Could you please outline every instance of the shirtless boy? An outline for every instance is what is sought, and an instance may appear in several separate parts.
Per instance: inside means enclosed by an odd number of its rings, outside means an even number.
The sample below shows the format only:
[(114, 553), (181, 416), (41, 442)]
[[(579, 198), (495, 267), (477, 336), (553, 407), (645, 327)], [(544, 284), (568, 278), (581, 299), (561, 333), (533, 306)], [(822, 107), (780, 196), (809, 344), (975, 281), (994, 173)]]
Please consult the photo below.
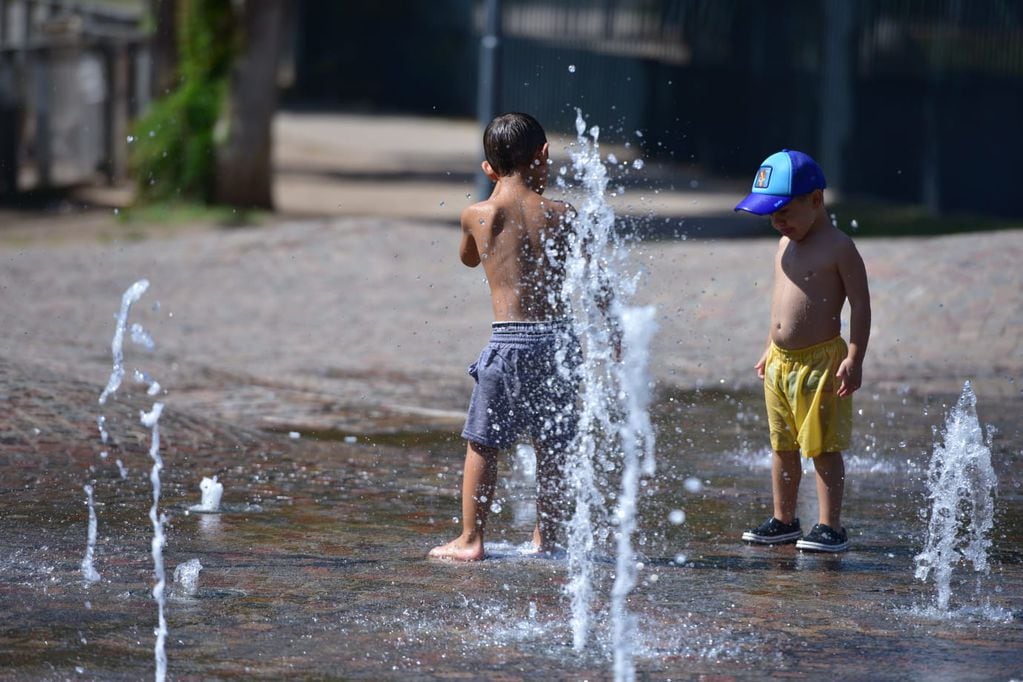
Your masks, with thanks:
[(459, 538), (430, 550), (429, 557), (466, 561), (484, 559), (484, 531), (496, 484), (498, 452), (514, 445), (523, 434), (532, 438), (537, 458), (537, 523), (532, 540), (539, 551), (550, 551), (555, 546), (565, 505), (563, 473), (566, 451), (576, 432), (576, 385), (570, 377), (580, 355), (561, 297), (569, 227), (573, 212), (569, 205), (542, 197), (548, 180), (548, 145), (543, 128), (532, 116), (511, 112), (495, 118), (484, 131), (484, 172), (496, 184), (490, 197), (463, 210), (460, 260), (469, 267), (483, 266), (490, 289), (494, 319), (491, 340), (468, 370), (476, 381), (462, 435), (467, 442), (462, 489), (462, 531)]
[[(762, 161), (749, 196), (737, 205), (735, 210), (770, 216), (772, 226), (782, 235), (775, 259), (770, 331), (765, 352), (754, 368), (764, 384), (773, 455), (772, 462), (773, 517), (741, 535), (747, 543), (770, 545), (794, 542), (801, 551), (844, 552), (849, 544), (841, 519), (845, 474), (842, 453), (849, 445), (852, 423), (852, 393), (861, 386), (862, 365), (870, 333), (871, 316), (868, 286), (864, 263), (852, 240), (831, 223), (824, 204), (825, 175), (817, 163), (803, 152), (783, 150)], [(800, 453), (814, 461), (819, 511), (818, 522), (804, 538), (795, 511), (802, 470)], [(840, 315), (846, 299), (850, 306), (849, 345), (840, 336)]]

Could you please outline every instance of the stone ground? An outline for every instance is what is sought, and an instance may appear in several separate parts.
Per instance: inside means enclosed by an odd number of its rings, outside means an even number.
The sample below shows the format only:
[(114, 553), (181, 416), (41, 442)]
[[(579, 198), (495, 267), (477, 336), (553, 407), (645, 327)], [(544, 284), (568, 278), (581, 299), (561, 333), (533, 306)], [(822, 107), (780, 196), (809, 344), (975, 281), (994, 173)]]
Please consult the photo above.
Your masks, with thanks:
[[(224, 227), (202, 222), (151, 225), (119, 222), (110, 209), (66, 213), (0, 215), (0, 323), (7, 332), (0, 342), (0, 357), (48, 366), (102, 387), (110, 370), (109, 344), (121, 294), (135, 279), (148, 278), (152, 286), (131, 316), (150, 330), (157, 347), (151, 354), (129, 345), (128, 360), (153, 375), (168, 390), (170, 402), (262, 427), (355, 432), (458, 422), (470, 388), (464, 369), (487, 338), (490, 310), (481, 271), (465, 268), (457, 261), (457, 214), (471, 199), (476, 129), (467, 122), (286, 114), (277, 123), (277, 197), (281, 212), (250, 227)], [(939, 237), (859, 240), (872, 288), (874, 323), (865, 372), (865, 392), (956, 393), (968, 378), (982, 397), (1018, 396), (1023, 370), (1023, 231), (1007, 231)], [(774, 240), (769, 227), (753, 218), (729, 216), (735, 193), (719, 183), (714, 192), (688, 187), (709, 185), (678, 170), (681, 191), (672, 189), (670, 169), (650, 167), (652, 194), (631, 174), (626, 196), (648, 192), (660, 204), (619, 204), (619, 212), (638, 220), (652, 207), (681, 238), (644, 240), (633, 247), (634, 261), (646, 274), (637, 302), (657, 305), (659, 329), (652, 348), (652, 374), (663, 388), (750, 387), (757, 381), (751, 368), (761, 352), (765, 332)], [(564, 162), (564, 151), (555, 153), (555, 166)], [(676, 217), (687, 204), (693, 215)]]
[[(111, 370), (110, 341), (122, 292), (143, 276), (152, 284), (129, 316), (153, 336), (154, 351), (126, 344), (127, 367), (144, 371), (164, 386), (165, 495), (174, 511), (170, 563), (201, 554), (207, 567), (201, 599), (173, 604), (170, 656), (173, 673), (196, 676), (327, 676), (338, 659), (357, 677), (381, 679), (383, 669), (444, 672), (450, 624), (426, 629), (411, 651), (430, 667), (373, 652), (407, 650), (407, 606), (421, 623), (451, 619), (450, 595), (473, 583), (484, 606), (495, 583), (539, 581), (557, 603), (548, 568), (493, 561), (472, 572), (421, 560), (427, 546), (445, 535), (459, 476), (458, 428), (471, 386), (464, 370), (488, 335), (489, 307), (482, 275), (457, 263), (457, 214), (470, 199), (477, 133), (472, 123), (378, 118), (281, 115), (278, 130), (277, 214), (246, 227), (225, 227), (206, 220), (156, 224), (118, 221), (111, 209), (126, 195), (122, 189), (92, 192), (112, 208), (49, 213), (0, 212), (0, 468), (12, 478), (0, 493), (4, 536), (15, 549), (5, 556), (0, 653), (19, 656), (11, 679), (64, 679), (76, 663), (109, 679), (135, 679), (151, 674), (150, 573), (141, 500), (147, 499), (146, 434), (136, 417), (153, 400), (131, 381), (104, 411), (122, 426), (106, 463), (97, 458), (96, 400)], [(924, 396), (956, 394), (966, 378), (1007, 439), (998, 442), (1001, 511), (994, 580), (1006, 581), (999, 598), (1014, 614), (1011, 624), (951, 627), (893, 613), (890, 604), (915, 604), (922, 589), (910, 571), (919, 536), (920, 464), (878, 473), (857, 469), (851, 497), (860, 499), (858, 549), (834, 566), (781, 552), (766, 554), (733, 543), (735, 524), (766, 506), (765, 471), (722, 461), (719, 451), (758, 426), (741, 404), (711, 413), (672, 403), (677, 428), (657, 466), (667, 491), (678, 489), (700, 452), (708, 489), (684, 530), (694, 559), (689, 573), (663, 565), (659, 596), (666, 593), (665, 632), (677, 626), (679, 607), (696, 624), (734, 623), (751, 658), (719, 661), (682, 647), (649, 677), (702, 673), (753, 679), (765, 674), (897, 679), (1018, 678), (1019, 551), (1018, 408), (1023, 369), (1023, 231), (932, 238), (859, 240), (873, 288), (874, 326), (863, 391), (873, 445), (924, 460), (931, 443), (929, 429), (945, 406)], [(648, 164), (649, 187), (637, 172), (625, 179), (619, 213), (640, 220), (652, 210), (663, 220), (646, 226), (663, 236), (636, 244), (634, 258), (646, 274), (639, 302), (656, 304), (660, 328), (652, 349), (652, 371), (663, 391), (706, 387), (749, 390), (765, 335), (773, 238), (763, 222), (729, 215), (740, 188)], [(85, 531), (80, 483), (96, 475), (103, 527), (102, 567), (108, 579), (90, 597), (96, 609), (84, 616), (77, 567)], [(215, 471), (228, 481), (231, 500), (258, 501), (273, 513), (224, 515), (207, 524), (180, 514), (199, 477)], [(316, 639), (322, 654), (296, 658), (325, 602), (336, 634)], [(503, 656), (518, 648), (497, 637), (490, 671), (515, 679)], [(132, 453), (130, 480), (121, 486), (110, 459)], [(795, 584), (826, 599), (782, 600), (775, 595)], [(474, 647), (463, 645), (459, 673), (477, 671)], [(333, 442), (266, 434), (266, 430), (328, 436)], [(402, 448), (376, 449), (392, 431)], [(482, 623), (468, 617), (465, 632), (477, 633)], [(358, 625), (368, 612), (384, 625)], [(527, 613), (526, 594), (512, 605)]]

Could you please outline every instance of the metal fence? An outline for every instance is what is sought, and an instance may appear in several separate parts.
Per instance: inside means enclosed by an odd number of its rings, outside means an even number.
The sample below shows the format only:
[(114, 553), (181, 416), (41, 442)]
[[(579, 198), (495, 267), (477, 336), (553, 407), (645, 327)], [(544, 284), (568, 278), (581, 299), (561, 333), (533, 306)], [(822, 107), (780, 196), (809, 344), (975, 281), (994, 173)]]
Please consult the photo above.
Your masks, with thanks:
[(576, 106), (613, 129), (646, 131), (647, 153), (700, 165), (716, 173), (744, 176), (760, 158), (781, 147), (802, 148), (818, 157), (828, 172), (831, 184), (851, 193), (921, 203), (935, 211), (977, 211), (1021, 217), (1023, 208), (1015, 198), (1021, 175), (1015, 163), (1023, 151), (1023, 4), (1018, 0), (778, 0), (768, 3), (692, 0), (505, 0), (502, 108), (532, 111), (554, 127), (570, 130)]

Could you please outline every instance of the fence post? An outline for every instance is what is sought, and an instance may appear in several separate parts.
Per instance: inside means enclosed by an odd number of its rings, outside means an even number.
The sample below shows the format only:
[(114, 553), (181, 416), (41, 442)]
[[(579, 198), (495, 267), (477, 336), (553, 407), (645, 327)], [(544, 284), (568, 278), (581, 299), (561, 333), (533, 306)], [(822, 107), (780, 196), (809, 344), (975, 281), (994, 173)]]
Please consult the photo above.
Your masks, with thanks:
[(827, 171), (828, 184), (830, 188), (842, 190), (845, 184), (846, 148), (853, 121), (853, 75), (855, 48), (852, 40), (854, 18), (855, 0), (826, 0), (824, 7), (824, 60), (822, 76), (822, 102), (819, 110), (820, 136), (820, 162)]
[(124, 179), (127, 169), (127, 137), (130, 106), (129, 99), (129, 63), (127, 45), (117, 40), (105, 52), (107, 63), (107, 75), (109, 80), (108, 97), (105, 115), (106, 125), (105, 173), (108, 184), (116, 185)]
[[(501, 25), (501, 0), (485, 0), (485, 23), (480, 45), (478, 83), (477, 112), (481, 130), (497, 115), (501, 88), (501, 61), (500, 57)], [(489, 197), (492, 188), (492, 184), (480, 168), (476, 174), (475, 201), (482, 201)]]

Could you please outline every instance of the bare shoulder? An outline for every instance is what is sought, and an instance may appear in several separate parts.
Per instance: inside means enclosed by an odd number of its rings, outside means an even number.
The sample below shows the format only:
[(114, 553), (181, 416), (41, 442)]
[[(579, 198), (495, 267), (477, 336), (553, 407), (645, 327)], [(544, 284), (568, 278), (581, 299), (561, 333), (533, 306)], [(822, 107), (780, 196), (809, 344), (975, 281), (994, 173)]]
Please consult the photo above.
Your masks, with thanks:
[(497, 212), (497, 207), (490, 201), (482, 201), (471, 205), (462, 210), (460, 222), (463, 231), (471, 231), (475, 226), (492, 222)]
[(829, 235), (831, 246), (837, 260), (841, 261), (851, 259), (855, 260), (860, 259), (859, 252), (854, 242), (850, 236), (836, 227), (833, 227)]

